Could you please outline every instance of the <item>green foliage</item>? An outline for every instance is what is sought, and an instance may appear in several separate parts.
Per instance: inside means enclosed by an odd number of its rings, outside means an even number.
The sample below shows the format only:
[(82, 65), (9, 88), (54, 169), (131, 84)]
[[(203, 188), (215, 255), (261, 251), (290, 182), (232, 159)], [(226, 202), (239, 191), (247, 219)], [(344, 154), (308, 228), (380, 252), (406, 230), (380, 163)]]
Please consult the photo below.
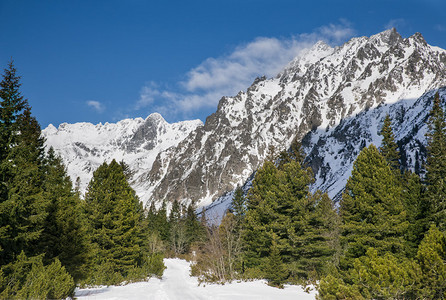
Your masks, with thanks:
[(78, 194), (73, 191), (71, 181), (67, 174), (61, 158), (55, 155), (54, 150), (50, 147), (46, 161), (44, 191), (45, 198), (49, 200), (48, 214), (45, 220), (43, 231), (40, 240), (39, 247), (45, 254), (45, 261), (50, 261), (57, 257), (76, 281), (84, 278), (88, 272), (90, 259), (90, 243), (87, 231), (87, 227), (83, 204)]
[(407, 259), (399, 259), (390, 253), (387, 253), (383, 256), (379, 256), (377, 249), (369, 248), (365, 256), (354, 260), (354, 268), (350, 270), (349, 275), (351, 282), (360, 290), (362, 295), (367, 299), (394, 299), (413, 298), (418, 288), (418, 279), (420, 276), (419, 268), (416, 263)]
[(407, 214), (408, 228), (405, 235), (405, 239), (407, 244), (406, 251), (407, 256), (411, 258), (415, 257), (417, 250), (426, 230), (426, 220), (428, 209), (423, 193), (424, 189), (423, 185), (419, 176), (411, 171), (406, 171), (402, 174), (401, 178), (403, 190), (402, 198), (404, 207)]
[[(135, 268), (143, 268), (149, 254), (147, 242), (145, 219), (141, 203), (129, 185), (123, 172), (122, 165), (113, 160), (110, 164), (103, 163), (94, 173), (85, 198), (86, 204), (86, 210), (91, 231), (91, 237), (94, 249), (94, 258), (95, 270), (91, 278), (93, 284), (110, 284), (122, 279), (127, 281), (129, 274), (135, 275)], [(144, 273), (141, 278), (142, 280), (150, 274)]]
[(432, 226), (419, 246), (416, 258), (420, 266), (423, 273), (421, 278), (422, 284), (421, 295), (426, 299), (446, 299), (446, 235), (433, 225)]
[(193, 203), (190, 203), (187, 208), (184, 222), (184, 226), (186, 230), (186, 232), (185, 232), (188, 245), (188, 247), (192, 244), (196, 242), (199, 242), (204, 240), (206, 233), (205, 228), (203, 228), (203, 224), (198, 220), (197, 215), (195, 212), (195, 207)]
[(382, 155), (391, 167), (393, 169), (399, 171), (399, 166), (400, 166), (399, 162), (400, 156), (393, 132), (391, 125), (391, 120), (389, 115), (387, 114), (384, 120), (383, 126), (381, 130), (381, 134), (383, 137), (382, 144), (379, 150)]
[(20, 84), (20, 77), (15, 74), (16, 70), (11, 62), (3, 75), (3, 79), (0, 83), (0, 185), (0, 264), (5, 265), (12, 262), (19, 253), (23, 250), (29, 255), (39, 254), (39, 250), (36, 245), (43, 228), (43, 222), (47, 214), (48, 201), (44, 197), (42, 189), (43, 179), (42, 173), (44, 150), (43, 145), (44, 141), (40, 136), (40, 127), (36, 120), (31, 115), (27, 100), (22, 97), (19, 90)]
[(20, 80), (20, 76), (16, 76), (16, 69), (14, 65), (12, 60), (4, 71), (3, 79), (0, 83), (0, 157), (0, 161), (4, 160), (9, 153), (10, 145), (15, 143), (15, 137), (17, 134), (17, 117), (24, 112), (22, 111), (27, 107), (28, 103), (26, 99), (24, 99), (19, 90), (21, 85)]
[(73, 279), (57, 259), (47, 267), (43, 265), (41, 256), (33, 257), (29, 258), (22, 252), (14, 262), (2, 267), (2, 273), (1, 292), (0, 297), (11, 299), (61, 299), (69, 297), (73, 295), (75, 286)]
[(375, 248), (381, 253), (387, 252), (404, 254), (404, 234), (407, 229), (406, 213), (401, 200), (402, 196), (402, 189), (394, 173), (384, 158), (373, 144), (362, 150), (354, 164), (352, 174), (347, 183), (340, 205), (340, 215), (342, 222), (341, 242), (345, 250), (344, 255), (341, 260), (341, 266), (345, 269), (352, 265), (354, 258), (358, 258), (364, 255), (369, 247)]
[(290, 265), (290, 272), (297, 282), (301, 279), (308, 279), (315, 282), (321, 275), (327, 274), (332, 267), (338, 264), (339, 246), (339, 225), (340, 227), (339, 217), (335, 211), (333, 203), (327, 194), (318, 191), (309, 197), (312, 204), (305, 215), (301, 217), (299, 226), (301, 231), (290, 230), (290, 238), (292, 242), (294, 257), (298, 258), (293, 261)]
[(426, 200), (429, 206), (428, 222), (434, 222), (442, 230), (446, 230), (446, 124), (445, 115), (441, 105), (441, 101), (438, 92), (435, 95), (433, 105), (428, 122), (429, 128), (427, 135), (428, 142), (427, 149), (428, 154), (426, 164), (426, 174), (425, 178), (427, 187), (426, 196)]
[(273, 238), (271, 246), (269, 255), (266, 260), (265, 269), (265, 278), (268, 280), (268, 284), (272, 286), (284, 288), (282, 284), (288, 277), (288, 271), (285, 265), (282, 260), (277, 242), (277, 236), (273, 234)]
[[(290, 152), (282, 153), (277, 167), (272, 161), (267, 160), (257, 172), (251, 189), (248, 194), (247, 209), (243, 232), (244, 244), (244, 260), (248, 273), (257, 273), (257, 269), (273, 271), (267, 265), (271, 263), (271, 253), (278, 255), (287, 268), (287, 272), (281, 272), (287, 276), (279, 280), (283, 282), (305, 280), (320, 276), (336, 251), (336, 235), (337, 217), (330, 199), (325, 195), (319, 192), (313, 195), (309, 192), (309, 186), (313, 181), (311, 169), (303, 168), (298, 160), (302, 160), (299, 155)], [(278, 278), (266, 272), (264, 276), (274, 278)], [(272, 251), (273, 236), (276, 241)], [(278, 279), (274, 279), (274, 284), (278, 283)]]
[(185, 220), (182, 218), (180, 204), (176, 199), (172, 205), (172, 206), (169, 218), (169, 224), (170, 232), (169, 236), (170, 240), (170, 245), (173, 251), (176, 255), (184, 253), (187, 249), (189, 245), (189, 238), (187, 235), (187, 230), (185, 226)]
[(159, 278), (161, 278), (165, 269), (166, 268), (164, 264), (163, 259), (164, 258), (162, 253), (151, 253), (148, 257), (147, 264), (146, 262), (147, 270), (147, 274), (150, 274), (155, 276)]
[(417, 292), (420, 286), (419, 284), (420, 270), (417, 264), (413, 261), (406, 259), (400, 259), (388, 252), (384, 255), (380, 256), (375, 248), (369, 248), (365, 256), (355, 259), (353, 266), (346, 274), (343, 279), (337, 273), (337, 278), (331, 275), (322, 279), (319, 284), (319, 299), (416, 299)]
[(167, 212), (166, 203), (164, 202), (161, 207), (157, 212), (153, 222), (153, 230), (157, 231), (159, 233), (160, 237), (163, 241), (169, 241), (170, 237), (170, 224), (167, 216)]
[(246, 207), (246, 199), (244, 195), (243, 191), (241, 187), (237, 187), (234, 194), (231, 204), (231, 210), (234, 214), (238, 224), (242, 223), (245, 217), (247, 208)]
[(355, 300), (360, 300), (364, 299), (359, 290), (357, 286), (346, 284), (342, 278), (341, 279), (338, 273), (334, 276), (330, 274), (320, 280), (318, 287), (318, 292), (317, 299), (322, 300)]

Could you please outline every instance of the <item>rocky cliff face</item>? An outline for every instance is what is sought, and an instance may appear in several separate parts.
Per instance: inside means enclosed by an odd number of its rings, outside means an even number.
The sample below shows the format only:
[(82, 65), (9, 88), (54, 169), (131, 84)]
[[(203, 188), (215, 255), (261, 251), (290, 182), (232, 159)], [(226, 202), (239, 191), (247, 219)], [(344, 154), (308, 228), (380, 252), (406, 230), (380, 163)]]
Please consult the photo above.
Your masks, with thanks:
[(198, 127), (203, 125), (200, 120), (182, 122), (171, 124), (167, 123), (160, 114), (154, 113), (144, 119), (140, 118), (123, 120), (117, 123), (110, 123), (94, 125), (90, 123), (62, 124), (56, 129), (52, 124), (42, 131), (42, 135), (47, 139), (47, 146), (51, 146), (63, 159), (67, 167), (68, 172), (74, 183), (79, 176), (81, 192), (85, 191), (94, 171), (105, 161), (109, 162), (113, 159), (126, 162), (135, 173), (131, 183), (143, 202), (148, 200), (145, 191), (140, 189), (141, 185), (139, 181), (143, 174), (149, 172), (158, 153), (176, 145), (190, 133)]
[(419, 32), (404, 40), (394, 29), (369, 37), (354, 38), (341, 46), (333, 48), (322, 42), (303, 52), (274, 78), (257, 78), (249, 88), (233, 97), (222, 97), (216, 112), (208, 117), (203, 126), (196, 121), (168, 124), (157, 113), (145, 119), (125, 120), (115, 124), (96, 125), (82, 123), (73, 125), (63, 124), (57, 129), (50, 126), (44, 132), (49, 144), (55, 147), (68, 164), (68, 170), (73, 179), (82, 175), (85, 185), (94, 169), (101, 163), (112, 158), (123, 159), (136, 171), (132, 184), (142, 201), (194, 201), (201, 206), (208, 205), (226, 207), (234, 188), (245, 183), (262, 163), (270, 147), (280, 150), (288, 148), (294, 138), (301, 140), (317, 179), (312, 188), (327, 191), (331, 197), (338, 198), (351, 172), (352, 164), (362, 147), (372, 143), (379, 146), (381, 142), (380, 130), (385, 116), (388, 112), (393, 119), (396, 137), (403, 157), (403, 163), (412, 168), (418, 168), (425, 152), (425, 124), (434, 92), (439, 89), (443, 98), (446, 98), (446, 50), (428, 45)]
[(371, 142), (379, 145), (381, 139), (377, 133), (387, 112), (397, 119), (398, 137), (402, 150), (409, 150), (407, 164), (414, 164), (415, 154), (409, 151), (419, 151), (418, 143), (423, 144), (422, 126), (430, 105), (429, 101), (433, 91), (446, 85), (446, 51), (435, 47), (429, 46), (419, 33), (404, 39), (393, 29), (368, 37), (354, 38), (340, 47), (332, 48), (321, 41), (291, 62), (275, 79), (258, 78), (247, 90), (233, 97), (222, 97), (216, 112), (208, 117), (204, 126), (199, 127), (175, 147), (159, 153), (147, 177), (146, 187), (154, 200), (169, 200), (196, 201), (202, 205), (206, 205), (233, 189), (236, 185), (243, 184), (262, 163), (270, 145), (280, 150), (286, 149), (294, 138), (304, 139), (304, 144), (317, 178), (314, 188), (326, 189), (333, 198), (339, 195), (351, 170), (351, 166), (361, 147)]

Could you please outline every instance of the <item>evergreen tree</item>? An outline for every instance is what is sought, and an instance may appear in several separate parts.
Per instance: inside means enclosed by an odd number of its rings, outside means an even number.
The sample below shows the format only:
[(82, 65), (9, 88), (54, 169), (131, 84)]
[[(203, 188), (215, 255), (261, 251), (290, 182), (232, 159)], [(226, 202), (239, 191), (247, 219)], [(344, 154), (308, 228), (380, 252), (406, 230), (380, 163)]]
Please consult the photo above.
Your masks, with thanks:
[(426, 198), (430, 210), (428, 220), (438, 225), (441, 230), (446, 230), (446, 124), (445, 115), (441, 105), (441, 100), (437, 91), (434, 98), (433, 108), (431, 110), (428, 124), (429, 126), (429, 132), (427, 133), (428, 143), (427, 149), (426, 174), (425, 178), (427, 187)]
[[(280, 180), (278, 170), (273, 162), (266, 160), (263, 165), (256, 173), (253, 185), (249, 192), (247, 202), (247, 209), (244, 236), (245, 251), (244, 252), (244, 260), (247, 268), (259, 268), (266, 257), (268, 257), (271, 243), (270, 229), (274, 221), (278, 218), (274, 209), (277, 204), (277, 199), (276, 190), (279, 190)], [(279, 235), (282, 236), (284, 232)]]
[(0, 161), (5, 159), (9, 152), (10, 146), (15, 143), (15, 135), (17, 135), (17, 117), (21, 114), (28, 104), (27, 100), (22, 96), (19, 90), (21, 85), (20, 80), (20, 76), (16, 75), (16, 68), (14, 67), (13, 60), (8, 64), (8, 68), (4, 70), (3, 79), (0, 83), (0, 157)]
[(278, 158), (279, 166), (279, 167), (287, 163), (294, 161), (298, 162), (300, 165), (305, 167), (304, 158), (305, 160), (305, 154), (302, 148), (302, 146), (300, 142), (296, 139), (294, 139), (288, 151), (285, 150), (280, 153)]
[[(134, 192), (128, 184), (121, 165), (114, 160), (109, 165), (104, 162), (94, 173), (86, 194), (86, 210), (92, 233), (92, 241), (95, 246), (94, 261), (98, 268), (96, 274), (107, 276), (103, 278), (96, 278), (97, 283), (116, 283), (132, 275), (136, 268), (141, 268), (147, 261), (148, 257), (147, 240), (144, 234), (144, 216), (142, 206)], [(149, 274), (140, 274), (144, 277)]]
[(55, 154), (53, 148), (50, 148), (46, 159), (45, 170), (44, 197), (50, 201), (42, 235), (40, 239), (39, 247), (45, 254), (46, 261), (49, 262), (57, 257), (76, 281), (85, 277), (87, 273), (89, 265), (90, 243), (87, 233), (86, 219), (84, 213), (84, 207), (77, 193), (72, 190), (72, 183), (67, 173), (60, 157)]
[(152, 201), (148, 210), (147, 213), (146, 220), (147, 218), (147, 226), (149, 231), (154, 231), (156, 230), (155, 225), (156, 215), (157, 213), (154, 202)]
[(170, 236), (169, 234), (170, 239), (171, 247), (175, 254), (183, 253), (186, 249), (187, 243), (186, 229), (184, 225), (184, 222), (181, 215), (181, 210), (179, 202), (175, 200), (172, 205), (169, 218)]
[(320, 276), (328, 273), (330, 269), (338, 264), (339, 240), (339, 227), (340, 223), (338, 215), (334, 208), (334, 204), (327, 194), (317, 191), (314, 195), (310, 195), (308, 199), (308, 206), (306, 209), (306, 214), (300, 217), (299, 226), (294, 226), (301, 231), (290, 231), (290, 238), (292, 242), (294, 259), (291, 270), (297, 279), (306, 279), (317, 280)]
[(43, 229), (43, 222), (46, 216), (47, 202), (43, 195), (42, 187), (43, 181), (43, 174), (42, 170), (44, 153), (43, 140), (40, 136), (40, 126), (31, 113), (26, 99), (22, 97), (19, 91), (20, 83), (20, 78), (15, 74), (16, 70), (11, 62), (6, 70), (0, 85), (0, 144), (1, 149), (0, 154), (0, 264), (4, 265), (13, 261), (22, 250), (28, 255), (33, 255), (39, 253), (36, 243)]
[(27, 257), (22, 251), (13, 263), (10, 263), (2, 268), (0, 287), (0, 297), (3, 299), (63, 299), (72, 296), (74, 293), (75, 285), (73, 280), (57, 258), (51, 265), (45, 266), (42, 261), (42, 256)]
[(345, 250), (341, 266), (346, 269), (352, 265), (352, 259), (365, 255), (367, 248), (372, 247), (376, 248), (380, 254), (389, 252), (402, 255), (404, 248), (403, 236), (407, 228), (406, 214), (401, 200), (402, 190), (393, 171), (374, 145), (362, 150), (354, 164), (351, 176), (348, 181), (340, 205), (340, 213), (342, 224), (341, 241)]
[(432, 226), (421, 243), (418, 250), (417, 257), (416, 257), (423, 273), (421, 279), (422, 283), (421, 294), (423, 299), (446, 299), (446, 235), (433, 225)]
[(424, 188), (420, 178), (417, 174), (410, 171), (405, 171), (401, 177), (402, 181), (403, 193), (402, 195), (403, 203), (407, 216), (408, 226), (405, 237), (407, 243), (406, 252), (407, 256), (413, 258), (416, 254), (417, 248), (423, 237), (426, 230), (426, 216), (428, 209), (424, 200), (423, 197)]
[(387, 114), (384, 120), (383, 126), (381, 130), (381, 134), (383, 138), (381, 147), (379, 148), (380, 152), (386, 160), (391, 167), (391, 168), (395, 170), (399, 170), (400, 165), (399, 163), (400, 155), (398, 150), (398, 146), (395, 141), (395, 137), (391, 125), (391, 120), (389, 115)]
[[(335, 233), (330, 233), (335, 227), (336, 222), (330, 224), (336, 216), (328, 196), (319, 193), (312, 195), (309, 191), (309, 186), (313, 181), (311, 169), (302, 167), (300, 163), (294, 159), (279, 161), (277, 168), (272, 161), (265, 161), (264, 165), (257, 171), (252, 187), (248, 195), (247, 211), (243, 234), (245, 246), (244, 259), (248, 272), (257, 276), (268, 269), (267, 265), (270, 260), (272, 240), (276, 239), (275, 251), (279, 251), (282, 262), (286, 265), (291, 280), (309, 279), (314, 274), (324, 273), (323, 269), (335, 250)], [(262, 275), (268, 277), (268, 273)]]
[(238, 224), (240, 225), (243, 221), (245, 217), (246, 213), (246, 200), (241, 187), (237, 187), (235, 191), (234, 196), (231, 203), (231, 209), (234, 214)]
[(197, 215), (195, 212), (195, 207), (193, 203), (190, 203), (187, 208), (184, 223), (186, 238), (188, 246), (188, 247), (195, 242), (198, 242), (203, 240), (206, 234), (206, 230), (207, 229), (203, 228), (202, 224), (198, 219)]
[(288, 277), (289, 272), (283, 262), (280, 253), (279, 247), (277, 241), (277, 236), (274, 234), (272, 234), (272, 241), (270, 249), (270, 253), (266, 261), (266, 270), (265, 268), (266, 279), (268, 280), (268, 284), (272, 286), (279, 287), (283, 288), (283, 283)]
[(158, 211), (157, 211), (154, 223), (154, 230), (158, 232), (162, 240), (168, 242), (170, 237), (170, 224), (167, 215), (167, 211), (166, 204), (164, 201), (161, 207)]

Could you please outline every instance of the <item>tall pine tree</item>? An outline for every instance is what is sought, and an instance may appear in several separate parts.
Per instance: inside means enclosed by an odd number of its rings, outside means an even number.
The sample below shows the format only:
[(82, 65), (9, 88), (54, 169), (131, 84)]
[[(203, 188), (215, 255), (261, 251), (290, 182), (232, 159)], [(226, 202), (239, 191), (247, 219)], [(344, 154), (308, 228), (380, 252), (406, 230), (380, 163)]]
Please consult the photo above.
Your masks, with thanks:
[(384, 157), (391, 167), (396, 170), (399, 170), (400, 165), (399, 163), (400, 155), (398, 150), (398, 146), (395, 141), (395, 137), (391, 125), (391, 120), (389, 115), (387, 114), (384, 120), (383, 126), (381, 130), (381, 134), (383, 138), (381, 147), (379, 148), (380, 152)]
[(94, 172), (85, 197), (87, 215), (92, 233), (92, 241), (95, 247), (94, 262), (98, 267), (97, 274), (105, 271), (110, 274), (99, 274), (99, 280), (96, 276), (96, 283), (102, 284), (107, 283), (116, 283), (128, 277), (137, 268), (143, 267), (148, 257), (147, 241), (144, 231), (144, 215), (141, 203), (127, 181), (121, 165), (114, 160), (110, 164), (104, 163)]
[(341, 267), (346, 268), (351, 267), (353, 259), (365, 255), (368, 248), (373, 247), (381, 253), (389, 252), (397, 254), (404, 252), (404, 243), (403, 236), (407, 228), (406, 213), (401, 199), (402, 189), (394, 173), (385, 159), (374, 145), (370, 145), (362, 150), (354, 164), (351, 176), (347, 182), (346, 188), (341, 201), (340, 214), (342, 225), (341, 241), (345, 250)]
[(435, 95), (433, 105), (428, 122), (429, 130), (427, 134), (428, 142), (427, 150), (426, 173), (425, 179), (427, 188), (426, 195), (426, 200), (429, 206), (429, 214), (428, 221), (433, 222), (442, 230), (446, 230), (446, 123), (444, 111), (441, 106), (441, 101), (438, 92)]
[(44, 142), (40, 135), (40, 127), (35, 118), (31, 116), (30, 108), (26, 99), (24, 99), (19, 90), (20, 84), (20, 77), (16, 75), (16, 69), (11, 61), (3, 76), (3, 80), (0, 83), (0, 149), (0, 264), (6, 264), (12, 261), (22, 250), (27, 255), (36, 255), (40, 250), (35, 246), (43, 229), (43, 223), (47, 213), (48, 202), (44, 197), (42, 188), (43, 182), (43, 174)]
[[(329, 198), (321, 193), (313, 195), (309, 192), (309, 186), (313, 180), (311, 169), (303, 168), (300, 163), (300, 156), (282, 152), (277, 166), (270, 160), (265, 161), (264, 165), (257, 171), (252, 187), (248, 195), (247, 210), (243, 233), (245, 246), (244, 260), (249, 273), (253, 276), (277, 277), (272, 274), (261, 274), (267, 270), (271, 270), (271, 262), (277, 263), (277, 259), (270, 255), (280, 255), (281, 260), (287, 267), (288, 280), (308, 279), (313, 275), (324, 273), (323, 268), (330, 259), (336, 247), (333, 247), (335, 237), (329, 233), (336, 224), (335, 220), (333, 224), (329, 223), (337, 216)], [(274, 284), (279, 283), (274, 278)]]
[(45, 254), (46, 261), (51, 261), (55, 258), (58, 258), (75, 280), (78, 281), (86, 276), (88, 272), (90, 260), (90, 241), (87, 232), (87, 226), (84, 211), (84, 204), (77, 193), (73, 191), (71, 179), (68, 175), (60, 157), (57, 156), (52, 148), (50, 148), (46, 159), (45, 170), (44, 197), (49, 200), (48, 215), (45, 220), (44, 227), (40, 241), (39, 247)]

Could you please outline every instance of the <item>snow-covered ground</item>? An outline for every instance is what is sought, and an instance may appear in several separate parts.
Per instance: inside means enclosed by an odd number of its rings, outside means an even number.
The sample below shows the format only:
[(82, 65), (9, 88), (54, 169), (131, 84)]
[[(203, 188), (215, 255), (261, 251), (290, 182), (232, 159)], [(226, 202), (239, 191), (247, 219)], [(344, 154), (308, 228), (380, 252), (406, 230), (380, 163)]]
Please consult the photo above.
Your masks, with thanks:
[(316, 292), (313, 290), (307, 293), (303, 290), (301, 286), (292, 286), (286, 285), (284, 289), (273, 288), (265, 284), (265, 281), (240, 282), (235, 282), (222, 285), (214, 284), (198, 285), (198, 281), (196, 277), (190, 277), (190, 265), (188, 261), (177, 259), (165, 259), (164, 261), (167, 268), (165, 271), (162, 279), (151, 278), (148, 282), (142, 282), (130, 284), (123, 286), (115, 286), (84, 289), (76, 289), (75, 298), (80, 299), (160, 299), (204, 299), (274, 299), (315, 299)]

